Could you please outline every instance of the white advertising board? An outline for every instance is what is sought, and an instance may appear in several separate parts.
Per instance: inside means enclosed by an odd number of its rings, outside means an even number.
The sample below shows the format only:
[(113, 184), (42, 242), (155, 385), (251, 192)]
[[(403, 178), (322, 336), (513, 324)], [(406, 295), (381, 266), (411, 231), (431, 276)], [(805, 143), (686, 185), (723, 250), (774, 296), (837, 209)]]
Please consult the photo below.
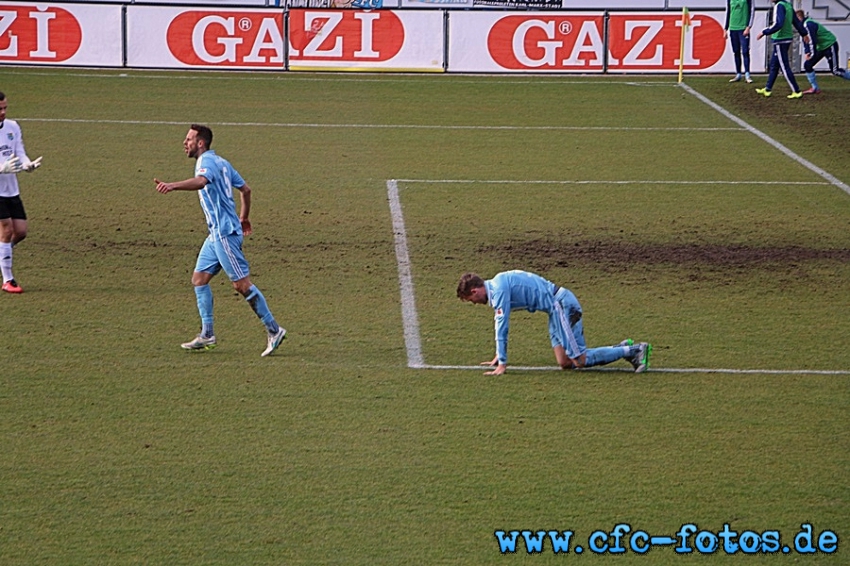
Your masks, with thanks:
[(127, 8), (127, 63), (129, 67), (247, 69), (284, 69), (283, 10), (195, 8), (186, 8), (132, 5)]
[[(603, 38), (603, 13), (567, 12), (490, 12), (450, 12), (449, 28), (448, 71), (453, 72), (581, 72), (585, 73), (602, 72), (606, 65), (608, 72), (668, 73), (678, 71), (682, 41), (682, 17), (681, 13), (637, 12), (609, 13), (607, 54)], [(734, 73), (734, 61), (729, 43), (724, 37), (724, 14), (716, 12), (692, 13), (684, 42), (684, 72)], [(754, 35), (750, 51), (752, 72), (764, 72), (764, 40), (756, 41)], [(759, 26), (765, 21), (766, 13), (758, 13), (756, 21)]]
[(119, 67), (123, 64), (122, 51), (121, 7), (104, 5), (5, 3), (0, 2), (0, 63), (16, 63), (30, 65), (111, 66)]
[(355, 70), (422, 71), (443, 72), (444, 42), (443, 12), (418, 10), (402, 11), (385, 10), (377, 11), (292, 9), (290, 13), (289, 40), (289, 69), (294, 70)]
[(456, 72), (602, 72), (604, 65), (604, 46), (603, 41), (604, 13), (528, 12), (470, 12), (451, 12), (449, 18), (449, 38), (448, 71)]
[[(613, 72), (668, 73), (679, 69), (683, 22), (681, 13), (662, 13), (628, 12), (624, 13), (611, 13), (609, 21), (609, 42), (608, 71)], [(690, 27), (684, 37), (684, 59), (683, 68), (685, 72), (712, 72), (725, 73), (734, 72), (734, 62), (729, 41), (725, 39), (723, 27), (725, 14), (721, 12), (690, 12)], [(764, 41), (756, 41), (754, 36), (750, 50), (752, 62), (751, 72), (764, 71), (763, 58), (759, 54), (764, 52)]]
[(400, 6), (404, 8), (415, 8), (438, 9), (463, 9), (473, 7), (473, 0), (400, 0)]

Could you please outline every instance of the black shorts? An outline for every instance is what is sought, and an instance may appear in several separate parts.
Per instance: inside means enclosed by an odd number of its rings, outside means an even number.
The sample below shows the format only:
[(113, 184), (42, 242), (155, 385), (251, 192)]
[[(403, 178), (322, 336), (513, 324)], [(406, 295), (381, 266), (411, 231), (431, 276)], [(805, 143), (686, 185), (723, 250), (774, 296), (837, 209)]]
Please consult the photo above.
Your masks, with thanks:
[(7, 219), (7, 218), (23, 220), (27, 219), (22, 201), (19, 195), (12, 197), (0, 197), (0, 219)]

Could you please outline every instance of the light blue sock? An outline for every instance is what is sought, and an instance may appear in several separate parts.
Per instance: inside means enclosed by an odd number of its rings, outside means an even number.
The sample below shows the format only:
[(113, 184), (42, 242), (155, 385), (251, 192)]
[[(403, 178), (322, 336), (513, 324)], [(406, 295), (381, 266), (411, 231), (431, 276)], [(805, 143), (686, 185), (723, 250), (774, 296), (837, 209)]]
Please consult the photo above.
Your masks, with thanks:
[(599, 365), (604, 365), (625, 358), (629, 349), (628, 347), (611, 346), (613, 347), (603, 347), (586, 350), (586, 362), (585, 367), (591, 367)]
[(269, 309), (263, 294), (256, 286), (252, 285), (249, 290), (246, 300), (265, 326), (269, 333), (273, 334), (279, 331), (279, 327)]
[(811, 85), (815, 90), (819, 89), (816, 78), (816, 73), (814, 72), (808, 72), (807, 71), (806, 76)]
[(201, 335), (204, 337), (210, 337), (214, 335), (213, 328), (213, 297), (210, 285), (194, 286), (198, 308), (202, 323)]

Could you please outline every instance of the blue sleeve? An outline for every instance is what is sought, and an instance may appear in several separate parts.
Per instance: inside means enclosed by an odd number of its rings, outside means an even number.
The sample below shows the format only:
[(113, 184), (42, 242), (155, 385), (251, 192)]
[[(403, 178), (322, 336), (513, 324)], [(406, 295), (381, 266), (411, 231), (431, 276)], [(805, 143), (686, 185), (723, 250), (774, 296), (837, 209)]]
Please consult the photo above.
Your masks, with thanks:
[(230, 167), (231, 171), (230, 176), (231, 187), (239, 189), (245, 185), (245, 182), (237, 170), (231, 166)]
[(768, 28), (764, 29), (762, 32), (763, 35), (770, 35), (778, 31), (783, 27), (785, 18), (785, 10), (783, 5), (777, 4), (774, 10), (775, 20), (773, 25)]
[(212, 163), (210, 163), (210, 156), (205, 153), (198, 158), (196, 168), (196, 177), (199, 176), (205, 177), (209, 183), (214, 182), (215, 176), (215, 171)]
[(819, 25), (815, 22), (810, 20), (804, 24), (809, 34), (810, 42), (803, 42), (804, 49), (807, 54), (811, 54), (815, 51), (815, 47), (817, 43), (817, 32)]
[(729, 29), (731, 9), (731, 0), (726, 0), (726, 6), (725, 21), (723, 29), (725, 30), (725, 31)]
[(747, 0), (749, 15), (747, 27), (752, 28), (754, 23), (755, 11), (755, 0)]
[(507, 348), (509, 329), (509, 321), (511, 308), (510, 293), (500, 289), (494, 291), (491, 301), (493, 307), (495, 311), (494, 321), (495, 327), (496, 353), (500, 364), (507, 364)]

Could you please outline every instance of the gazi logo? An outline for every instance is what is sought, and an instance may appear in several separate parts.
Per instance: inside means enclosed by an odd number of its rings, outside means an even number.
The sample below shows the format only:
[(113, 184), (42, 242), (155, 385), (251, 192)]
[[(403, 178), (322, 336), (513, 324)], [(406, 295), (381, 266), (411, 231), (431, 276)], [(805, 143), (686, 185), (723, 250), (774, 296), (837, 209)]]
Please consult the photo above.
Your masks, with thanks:
[(169, 50), (182, 63), (195, 66), (229, 66), (280, 67), (283, 63), (282, 13), (259, 12), (187, 11), (174, 18), (168, 27), (166, 37)]
[(10, 5), (0, 5), (0, 61), (29, 62), (59, 62), (67, 60), (77, 53), (82, 43), (82, 28), (76, 17), (67, 10), (54, 6), (43, 5), (22, 7)]
[[(682, 30), (682, 21), (681, 16), (622, 14), (611, 14), (609, 22), (609, 68), (619, 70), (669, 70), (678, 68)], [(690, 21), (691, 28), (685, 35), (684, 45), (682, 49), (684, 56), (683, 67), (693, 69), (704, 69), (715, 65), (721, 58), (724, 52), (723, 29), (718, 21), (710, 17), (692, 15)]]
[(357, 62), (355, 61), (386, 61), (396, 56), (404, 44), (405, 32), (403, 24), (397, 15), (390, 11), (364, 11), (346, 10), (334, 11), (324, 10), (318, 11), (293, 9), (290, 13), (290, 59), (299, 61), (316, 60)]
[(603, 16), (553, 16), (537, 14), (532, 16), (514, 15), (503, 17), (493, 25), (487, 39), (488, 52), (495, 62), (506, 69), (549, 70), (576, 69), (602, 69), (604, 46), (602, 36)]

